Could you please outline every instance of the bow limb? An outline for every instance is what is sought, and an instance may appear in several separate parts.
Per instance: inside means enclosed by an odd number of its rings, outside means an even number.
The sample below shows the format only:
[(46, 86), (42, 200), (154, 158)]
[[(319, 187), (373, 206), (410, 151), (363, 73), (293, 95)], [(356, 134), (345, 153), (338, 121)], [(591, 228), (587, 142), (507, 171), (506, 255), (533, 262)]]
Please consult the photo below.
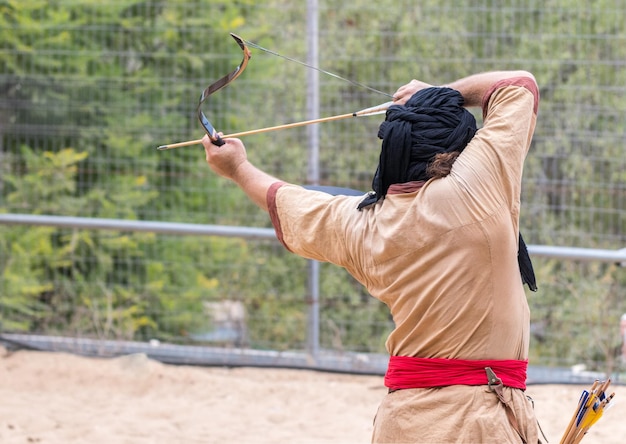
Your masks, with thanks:
[(243, 58), (240, 64), (231, 72), (210, 85), (203, 91), (200, 97), (198, 105), (196, 110), (199, 121), (207, 134), (213, 143), (219, 146), (223, 145), (224, 143), (211, 123), (201, 109), (203, 104), (209, 96), (234, 81), (238, 76), (242, 74), (246, 67), (251, 56), (250, 51), (246, 45), (245, 41), (240, 37), (232, 33), (230, 34), (237, 43), (243, 52)]

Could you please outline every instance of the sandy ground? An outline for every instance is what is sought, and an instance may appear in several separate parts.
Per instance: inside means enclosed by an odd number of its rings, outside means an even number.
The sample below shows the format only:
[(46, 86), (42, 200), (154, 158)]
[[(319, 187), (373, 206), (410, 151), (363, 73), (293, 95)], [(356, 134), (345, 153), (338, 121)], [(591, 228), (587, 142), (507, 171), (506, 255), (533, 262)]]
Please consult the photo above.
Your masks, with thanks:
[[(25, 351), (10, 352), (0, 347), (0, 443), (109, 444), (142, 443), (369, 443), (373, 416), (385, 392), (381, 377), (339, 374), (285, 369), (223, 368), (207, 368), (167, 365), (147, 359), (143, 354), (111, 359), (94, 359), (67, 354)], [(526, 391), (534, 398), (539, 420), (550, 443), (558, 443), (578, 401), (581, 391), (589, 386), (533, 385)], [(611, 385), (610, 390), (616, 393), (614, 404), (583, 439), (583, 443), (626, 443), (626, 386)]]

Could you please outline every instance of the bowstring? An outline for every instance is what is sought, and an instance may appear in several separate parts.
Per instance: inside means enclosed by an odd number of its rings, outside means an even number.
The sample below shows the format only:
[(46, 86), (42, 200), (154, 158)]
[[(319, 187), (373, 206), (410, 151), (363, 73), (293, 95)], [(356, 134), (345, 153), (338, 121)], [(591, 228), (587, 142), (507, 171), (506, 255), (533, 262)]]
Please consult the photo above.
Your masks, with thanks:
[(244, 39), (241, 39), (250, 47), (255, 48), (270, 54), (284, 59), (289, 61), (294, 62), (299, 64), (330, 76), (340, 80), (345, 81), (355, 86), (361, 87), (382, 95), (393, 98), (393, 95), (386, 93), (364, 84), (350, 79), (345, 78), (336, 74), (311, 65), (301, 61), (281, 54)]

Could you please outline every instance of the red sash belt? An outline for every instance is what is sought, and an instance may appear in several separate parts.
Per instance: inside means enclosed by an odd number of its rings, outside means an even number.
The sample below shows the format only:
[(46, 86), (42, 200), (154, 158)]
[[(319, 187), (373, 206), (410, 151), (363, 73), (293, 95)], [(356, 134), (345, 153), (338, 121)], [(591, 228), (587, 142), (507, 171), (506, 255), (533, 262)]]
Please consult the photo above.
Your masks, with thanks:
[(521, 389), (526, 389), (526, 381), (528, 360), (471, 360), (432, 358), (423, 358), (399, 356), (390, 356), (389, 364), (384, 380), (385, 386), (392, 390), (415, 388), (428, 388), (455, 385), (487, 385), (488, 381), (485, 368), (490, 367), (497, 376), (501, 379), (504, 386)]

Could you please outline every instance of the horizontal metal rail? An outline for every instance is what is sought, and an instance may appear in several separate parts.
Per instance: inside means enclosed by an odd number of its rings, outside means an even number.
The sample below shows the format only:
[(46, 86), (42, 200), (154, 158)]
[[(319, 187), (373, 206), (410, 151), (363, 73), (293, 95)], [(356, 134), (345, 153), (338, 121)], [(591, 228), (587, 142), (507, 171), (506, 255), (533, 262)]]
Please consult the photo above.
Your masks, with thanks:
[(571, 260), (599, 261), (614, 262), (622, 266), (626, 266), (626, 248), (618, 250), (595, 249), (568, 247), (559, 247), (540, 245), (528, 245), (529, 254), (535, 256), (539, 256), (557, 258), (563, 258)]
[(0, 214), (0, 224), (11, 225), (21, 225), (44, 226), (101, 230), (128, 231), (150, 232), (166, 234), (215, 236), (228, 237), (240, 237), (256, 239), (277, 239), (274, 230), (269, 228), (239, 227), (216, 225), (130, 220), (79, 217), (40, 215), (14, 214)]
[(387, 366), (388, 356), (383, 354), (348, 352), (325, 350), (314, 361), (306, 351), (281, 351), (215, 347), (195, 345), (181, 345), (161, 342), (157, 340), (144, 342), (117, 340), (107, 340), (78, 337), (68, 337), (41, 335), (0, 333), (0, 342), (10, 348), (70, 353), (84, 356), (109, 358), (135, 354), (143, 354), (150, 358), (164, 363), (207, 366), (256, 367), (276, 367), (365, 374), (384, 374)]
[[(305, 351), (287, 351), (257, 350), (241, 348), (225, 348), (194, 345), (182, 345), (163, 343), (156, 340), (145, 342), (39, 335), (0, 333), (0, 344), (12, 349), (27, 349), (41, 351), (70, 353), (88, 357), (110, 358), (139, 355), (167, 364), (208, 366), (289, 368), (344, 373), (370, 375), (384, 375), (387, 369), (388, 355), (384, 354), (348, 352), (321, 350), (315, 361)], [(529, 366), (527, 373), (527, 384), (578, 384), (591, 383), (597, 379), (605, 379), (607, 375), (598, 372), (580, 371), (575, 368), (536, 366)], [(610, 375), (614, 384), (623, 384), (616, 375)]]
[[(14, 214), (0, 214), (0, 224), (15, 225), (49, 226), (71, 228), (125, 231), (137, 231), (181, 235), (194, 235), (232, 237), (239, 237), (251, 239), (276, 239), (275, 231), (270, 228), (240, 227), (217, 225), (164, 222), (77, 217), (42, 215)], [(540, 257), (563, 258), (574, 260), (614, 262), (626, 267), (626, 248), (615, 250), (566, 247), (539, 245), (528, 245), (527, 247), (530, 255)]]

